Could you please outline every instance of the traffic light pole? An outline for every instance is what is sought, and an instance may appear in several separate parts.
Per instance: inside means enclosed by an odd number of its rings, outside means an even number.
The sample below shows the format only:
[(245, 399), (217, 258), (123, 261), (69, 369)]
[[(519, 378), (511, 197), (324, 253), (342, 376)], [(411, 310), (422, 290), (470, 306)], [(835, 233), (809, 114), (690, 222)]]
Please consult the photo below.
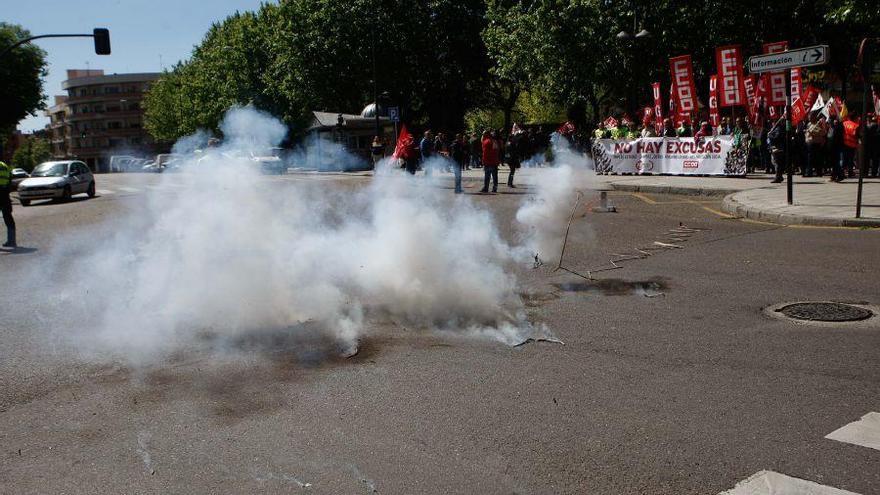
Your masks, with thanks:
[(96, 28), (92, 34), (50, 34), (34, 36), (20, 40), (8, 47), (0, 51), (0, 59), (13, 49), (24, 44), (37, 39), (48, 38), (57, 38), (86, 37), (95, 38), (95, 45), (96, 53), (100, 55), (110, 54), (109, 34), (108, 30), (101, 28)]

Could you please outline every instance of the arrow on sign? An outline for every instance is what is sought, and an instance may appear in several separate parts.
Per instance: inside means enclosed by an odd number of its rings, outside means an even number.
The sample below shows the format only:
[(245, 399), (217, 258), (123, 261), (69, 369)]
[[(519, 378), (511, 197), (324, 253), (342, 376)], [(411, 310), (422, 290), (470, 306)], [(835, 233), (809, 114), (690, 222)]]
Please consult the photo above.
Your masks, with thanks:
[(812, 61), (815, 62), (822, 58), (823, 53), (821, 49), (817, 48), (812, 52)]

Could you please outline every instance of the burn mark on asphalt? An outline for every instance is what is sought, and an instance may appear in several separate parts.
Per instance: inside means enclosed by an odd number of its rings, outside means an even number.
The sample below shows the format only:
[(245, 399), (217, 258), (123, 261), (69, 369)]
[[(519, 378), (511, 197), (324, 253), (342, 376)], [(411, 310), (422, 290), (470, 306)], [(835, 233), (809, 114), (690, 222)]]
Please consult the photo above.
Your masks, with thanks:
[(582, 282), (571, 282), (554, 284), (555, 287), (564, 292), (572, 292), (597, 294), (605, 296), (617, 296), (638, 295), (650, 297), (662, 293), (669, 288), (664, 278), (655, 278), (644, 281), (629, 281), (621, 279), (600, 279)]

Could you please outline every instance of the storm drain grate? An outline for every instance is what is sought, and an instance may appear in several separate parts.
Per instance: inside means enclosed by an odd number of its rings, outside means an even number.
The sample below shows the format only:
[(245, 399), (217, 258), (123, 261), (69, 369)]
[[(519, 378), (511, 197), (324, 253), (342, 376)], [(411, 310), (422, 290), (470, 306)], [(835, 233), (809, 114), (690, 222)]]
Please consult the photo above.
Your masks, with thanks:
[(812, 321), (838, 322), (859, 321), (864, 320), (874, 316), (870, 310), (855, 305), (832, 302), (801, 302), (787, 305), (777, 309), (775, 311), (793, 319)]

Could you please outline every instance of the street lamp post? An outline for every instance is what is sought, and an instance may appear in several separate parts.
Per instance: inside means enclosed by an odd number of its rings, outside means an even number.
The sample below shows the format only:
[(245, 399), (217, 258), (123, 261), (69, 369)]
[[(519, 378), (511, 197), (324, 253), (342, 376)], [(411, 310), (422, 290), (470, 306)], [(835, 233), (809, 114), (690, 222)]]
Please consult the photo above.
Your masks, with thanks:
[(13, 49), (23, 44), (37, 39), (48, 38), (86, 37), (90, 37), (94, 39), (95, 53), (99, 55), (109, 55), (111, 51), (110, 45), (109, 30), (105, 28), (95, 28), (92, 34), (50, 34), (34, 36), (21, 40), (0, 51), (0, 59)]
[(630, 49), (632, 54), (629, 58), (630, 70), (631, 75), (634, 79), (630, 85), (628, 106), (631, 111), (636, 110), (639, 81), (637, 75), (636, 63), (637, 53), (637, 43), (650, 38), (651, 34), (648, 30), (643, 28), (637, 32), (638, 28), (638, 11), (635, 0), (632, 0), (631, 7), (633, 14), (633, 29), (634, 35), (622, 29), (615, 37), (620, 41), (626, 43), (632, 43)]

